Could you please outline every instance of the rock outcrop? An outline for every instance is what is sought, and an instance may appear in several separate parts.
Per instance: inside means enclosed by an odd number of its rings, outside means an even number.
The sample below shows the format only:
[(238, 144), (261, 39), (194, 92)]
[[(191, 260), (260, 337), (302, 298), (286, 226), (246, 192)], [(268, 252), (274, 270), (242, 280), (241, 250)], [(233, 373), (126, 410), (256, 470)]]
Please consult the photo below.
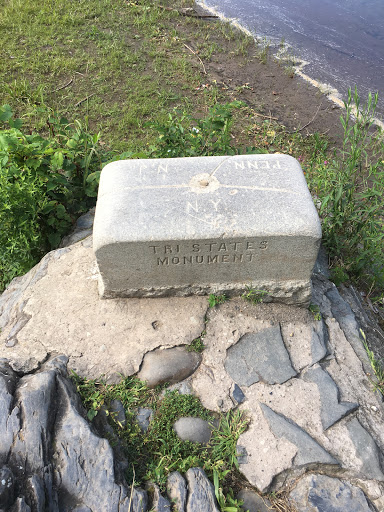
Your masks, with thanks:
[(145, 512), (150, 509), (159, 512), (171, 511), (170, 499), (180, 506), (179, 510), (217, 512), (216, 501), (212, 485), (200, 468), (190, 469), (186, 476), (189, 483), (178, 473), (171, 474), (168, 480), (169, 500), (160, 493), (158, 486), (152, 485), (149, 492), (136, 488), (129, 488), (124, 480), (123, 471), (129, 461), (120, 464), (107, 440), (101, 437), (88, 420), (72, 382), (68, 377), (66, 365), (68, 358), (64, 356), (56, 356), (42, 364), (33, 374), (17, 375), (3, 358), (0, 362), (0, 511), (63, 512)]
[(6, 361), (0, 360), (0, 464), (7, 491), (1, 493), (1, 504), (4, 510), (65, 511), (84, 510), (145, 512), (147, 508), (147, 494), (137, 489), (128, 489), (115, 462), (112, 449), (107, 440), (100, 437), (91, 427), (75, 390), (67, 374), (65, 356), (57, 356), (44, 363), (36, 372), (20, 376), (14, 372)]
[[(0, 507), (16, 510), (126, 510), (131, 496), (122, 476), (124, 461), (114, 457), (110, 446), (89, 424), (66, 375), (66, 359), (57, 355), (64, 351), (68, 356), (68, 366), (84, 377), (93, 378), (105, 374), (110, 383), (137, 373), (150, 382), (173, 382), (171, 389), (196, 394), (206, 408), (218, 412), (240, 409), (250, 418), (249, 428), (240, 436), (238, 444), (240, 470), (254, 488), (264, 493), (292, 487), (291, 499), (297, 502), (298, 510), (317, 506), (319, 489), (325, 488), (322, 496), (336, 507), (353, 495), (356, 502), (379, 511), (384, 510), (384, 409), (381, 395), (374, 390), (372, 371), (361, 338), (358, 308), (345, 289), (342, 297), (335, 285), (319, 272), (313, 276), (313, 301), (320, 309), (316, 315), (306, 309), (280, 304), (249, 304), (238, 298), (209, 310), (206, 297), (100, 300), (97, 291), (97, 271), (89, 238), (51, 253), (25, 276), (15, 279), (0, 298), (0, 356), (2, 360), (0, 386)], [(199, 494), (192, 497), (195, 482), (205, 483), (197, 492), (207, 495), (213, 511), (217, 506), (206, 482), (198, 470), (186, 475), (187, 496), (179, 489), (180, 504), (191, 512)], [(205, 350), (199, 355), (185, 351), (187, 346), (204, 331)], [(145, 510), (147, 497), (144, 491), (135, 490), (131, 510)], [(149, 426), (151, 410), (136, 411), (145, 417), (143, 431)], [(115, 411), (124, 419), (118, 403)], [(93, 486), (103, 488), (103, 497), (98, 492)]]

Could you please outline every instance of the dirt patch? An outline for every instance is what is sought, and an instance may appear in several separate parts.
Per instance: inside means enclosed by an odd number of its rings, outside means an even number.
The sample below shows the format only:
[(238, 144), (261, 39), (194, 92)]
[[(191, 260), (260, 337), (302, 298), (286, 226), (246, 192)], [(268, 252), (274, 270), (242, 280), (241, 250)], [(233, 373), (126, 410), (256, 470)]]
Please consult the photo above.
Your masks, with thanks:
[[(213, 53), (210, 60), (199, 59), (199, 42), (194, 35), (193, 27), (196, 23), (184, 22), (178, 24), (177, 29), (189, 40), (188, 45), (198, 55), (195, 55), (196, 64), (204, 67), (206, 71), (207, 83), (216, 83), (232, 96), (247, 103), (262, 118), (271, 119), (283, 124), (291, 132), (299, 131), (303, 136), (315, 133), (326, 134), (332, 144), (338, 145), (341, 141), (342, 133), (340, 119), (341, 109), (327, 98), (324, 94), (301, 78), (293, 75), (291, 69), (286, 69), (283, 64), (278, 62), (270, 52), (266, 57), (258, 45), (250, 43), (246, 49), (236, 50), (236, 28), (234, 39), (226, 39), (217, 27), (223, 21), (213, 18), (205, 18), (198, 21), (212, 27), (210, 37), (211, 44), (216, 43), (222, 50)], [(199, 6), (195, 6), (195, 11), (199, 14), (205, 13)]]

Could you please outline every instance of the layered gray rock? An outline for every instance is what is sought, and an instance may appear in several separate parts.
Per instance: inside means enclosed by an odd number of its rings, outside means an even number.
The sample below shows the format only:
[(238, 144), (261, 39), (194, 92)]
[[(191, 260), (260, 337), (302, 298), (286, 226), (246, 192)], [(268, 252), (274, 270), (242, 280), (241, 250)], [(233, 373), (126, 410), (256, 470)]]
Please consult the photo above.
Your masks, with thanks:
[(163, 159), (153, 160), (127, 160), (110, 163), (102, 171), (97, 202), (94, 229), (94, 249), (101, 275), (100, 292), (103, 298), (185, 295), (215, 293), (238, 293), (246, 290), (247, 284), (267, 291), (269, 299), (295, 304), (309, 304), (311, 291), (310, 278), (315, 263), (321, 236), (320, 222), (299, 163), (287, 155), (273, 154)]
[(20, 498), (17, 498), (11, 510), (11, 512), (31, 512), (31, 508), (29, 507), (25, 501), (24, 497)]
[(153, 416), (153, 410), (149, 408), (145, 408), (139, 407), (137, 410), (135, 417), (138, 424), (142, 432), (146, 432), (148, 429)]
[(109, 413), (114, 416), (113, 417), (116, 422), (123, 427), (127, 426), (126, 425), (126, 416), (123, 404), (120, 400), (112, 400), (109, 407)]
[(169, 349), (157, 349), (151, 352), (147, 352), (143, 360), (142, 366), (138, 374), (139, 378), (147, 383), (148, 387), (153, 388), (160, 384), (167, 382), (173, 384), (185, 379), (193, 373), (198, 367), (201, 361), (201, 355), (195, 352), (188, 351), (185, 347), (176, 347)]
[(0, 510), (6, 510), (10, 508), (14, 502), (15, 483), (15, 479), (13, 474), (9, 467), (3, 466), (0, 470)]
[(189, 491), (187, 503), (186, 512), (219, 512), (213, 486), (206, 476), (202, 468), (190, 468), (185, 475), (187, 482)]
[(290, 499), (298, 512), (372, 512), (365, 496), (361, 489), (337, 478), (331, 478), (324, 475), (312, 474), (302, 478), (290, 494)]
[(247, 333), (234, 345), (229, 348), (227, 352), (227, 357), (225, 361), (225, 369), (236, 383), (241, 386), (249, 386), (261, 380), (270, 384), (283, 383), (296, 375), (296, 371), (292, 367), (289, 356), (284, 344), (281, 334), (279, 326), (274, 326), (256, 333)]
[(185, 512), (186, 508), (187, 498), (187, 486), (185, 480), (179, 472), (176, 471), (171, 473), (168, 477), (167, 482), (167, 493), (171, 501), (178, 512)]
[(71, 233), (66, 236), (61, 240), (60, 247), (67, 247), (76, 243), (88, 237), (92, 234), (93, 228), (94, 218), (95, 212), (95, 208), (93, 208), (78, 218), (74, 227)]
[(235, 382), (231, 388), (231, 392), (230, 390), (232, 401), (233, 399), (234, 403), (239, 404), (243, 402), (246, 398), (245, 394), (243, 392), (239, 386), (238, 386)]
[(171, 512), (171, 506), (169, 501), (161, 495), (159, 487), (155, 484), (150, 484), (149, 486), (149, 490), (152, 495), (152, 504), (151, 511), (156, 512)]
[[(0, 437), (2, 441), (0, 454), (2, 461), (7, 460), (8, 480), (12, 479), (12, 474), (18, 482), (17, 491), (18, 495), (14, 496), (13, 510), (59, 511), (81, 510), (128, 511), (131, 495), (122, 478), (116, 471), (112, 449), (107, 440), (100, 438), (93, 430), (85, 417), (85, 413), (66, 371), (67, 357), (59, 356), (47, 361), (36, 373), (17, 377), (3, 361), (0, 373), (0, 402), (1, 412), (5, 414), (6, 421), (1, 423)], [(132, 512), (145, 512), (147, 507), (147, 495), (138, 489), (132, 489)]]
[(326, 334), (326, 330), (323, 320), (317, 321), (314, 320), (304, 325), (301, 323), (283, 323), (281, 327), (284, 343), (289, 353), (292, 365), (297, 372), (320, 361), (326, 356), (328, 351), (325, 338)]

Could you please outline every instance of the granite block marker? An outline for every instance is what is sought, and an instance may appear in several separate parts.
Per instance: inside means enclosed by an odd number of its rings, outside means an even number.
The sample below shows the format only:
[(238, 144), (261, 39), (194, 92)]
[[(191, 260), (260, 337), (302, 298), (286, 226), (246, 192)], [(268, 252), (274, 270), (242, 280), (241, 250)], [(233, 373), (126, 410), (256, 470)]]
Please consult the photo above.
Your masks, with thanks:
[(121, 160), (108, 165), (102, 170), (94, 224), (94, 249), (100, 273), (99, 290), (102, 298), (129, 297), (148, 297), (201, 295), (211, 293), (233, 295), (241, 293), (250, 287), (267, 292), (264, 299), (268, 301), (274, 300), (291, 304), (308, 305), (311, 294), (310, 278), (316, 259), (321, 238), (320, 222), (299, 163), (290, 156), (277, 154), (142, 160)]

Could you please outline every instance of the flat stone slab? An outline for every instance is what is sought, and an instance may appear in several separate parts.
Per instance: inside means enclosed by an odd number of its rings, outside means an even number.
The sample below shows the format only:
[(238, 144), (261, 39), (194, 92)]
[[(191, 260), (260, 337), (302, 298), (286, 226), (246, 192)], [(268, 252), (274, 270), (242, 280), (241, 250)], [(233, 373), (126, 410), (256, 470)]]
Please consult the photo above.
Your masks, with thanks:
[(323, 512), (328, 511), (369, 512), (372, 510), (369, 506), (362, 490), (337, 478), (331, 478), (324, 475), (312, 474), (301, 479), (296, 487), (290, 494), (290, 498), (298, 512)]
[(288, 353), (284, 345), (280, 330), (280, 326), (274, 326), (255, 333), (247, 333), (235, 344), (228, 349), (225, 364), (225, 369), (237, 384), (241, 386), (249, 386), (261, 380), (269, 384), (283, 383), (296, 375), (296, 371), (292, 367)]
[(283, 437), (296, 446), (297, 450), (295, 457), (295, 464), (299, 466), (313, 463), (334, 464), (338, 464), (338, 462), (322, 447), (302, 429), (292, 421), (275, 412), (265, 404), (260, 404), (262, 410), (264, 415), (268, 421), (275, 436), (279, 437)]
[(340, 402), (339, 399), (339, 391), (337, 386), (329, 374), (318, 365), (307, 370), (303, 379), (314, 383), (318, 386), (321, 402), (321, 419), (324, 430), (326, 430), (339, 420), (358, 408), (358, 403)]
[(207, 308), (207, 297), (197, 297), (146, 299), (100, 300), (97, 288), (97, 269), (91, 244), (88, 239), (70, 247), (51, 252), (25, 276), (15, 279), (0, 297), (0, 357), (7, 357), (16, 371), (34, 371), (49, 354), (65, 351), (70, 356), (69, 365), (75, 372), (84, 377), (98, 379), (103, 373), (108, 382), (120, 382), (122, 376), (131, 375), (139, 371), (145, 354), (153, 352), (160, 348), (171, 348), (177, 345), (186, 345), (201, 334), (205, 326), (204, 319)]
[(277, 154), (143, 160), (124, 160), (109, 164), (102, 170), (94, 226), (94, 249), (100, 272), (99, 292), (103, 298), (124, 297), (182, 296), (194, 294), (222, 293), (233, 294), (246, 290), (248, 286), (267, 291), (267, 299), (294, 304), (309, 304), (311, 292), (310, 279), (315, 262), (321, 237), (320, 222), (299, 163), (290, 156)]

